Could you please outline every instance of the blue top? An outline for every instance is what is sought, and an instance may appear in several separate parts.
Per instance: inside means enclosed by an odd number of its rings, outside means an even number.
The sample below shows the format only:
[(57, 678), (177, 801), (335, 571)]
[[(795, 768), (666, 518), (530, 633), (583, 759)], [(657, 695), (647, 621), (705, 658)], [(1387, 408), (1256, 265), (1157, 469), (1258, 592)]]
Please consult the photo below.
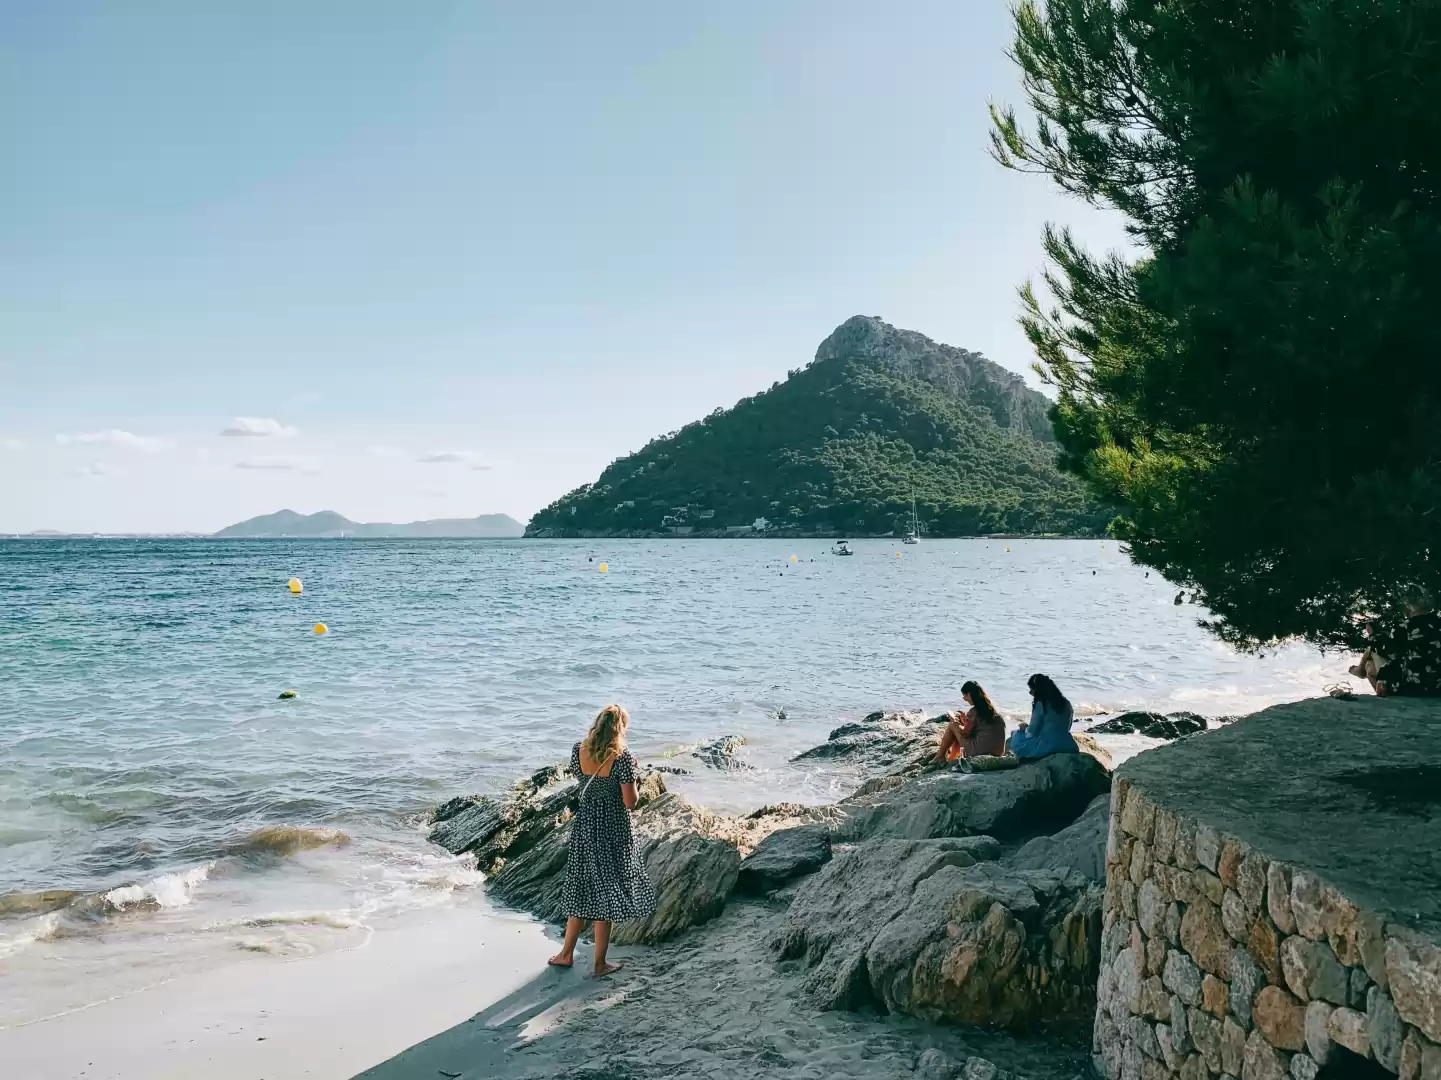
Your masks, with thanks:
[(1070, 732), (1073, 719), (1072, 709), (1068, 703), (1062, 711), (1036, 699), (1027, 730), (1014, 732), (1010, 738), (1010, 748), (1017, 758), (1034, 759), (1057, 753), (1079, 753), (1079, 748)]

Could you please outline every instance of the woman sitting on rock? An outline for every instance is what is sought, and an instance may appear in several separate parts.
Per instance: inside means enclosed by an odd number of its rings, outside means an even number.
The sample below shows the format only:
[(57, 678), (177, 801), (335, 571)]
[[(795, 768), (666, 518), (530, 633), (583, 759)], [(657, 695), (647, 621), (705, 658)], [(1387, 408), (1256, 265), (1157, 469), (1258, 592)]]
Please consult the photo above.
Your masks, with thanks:
[(1006, 735), (1003, 721), (983, 688), (974, 681), (966, 681), (962, 687), (962, 694), (969, 708), (959, 715), (953, 713), (942, 735), (935, 762), (940, 763), (961, 758), (1004, 755)]
[(1049, 677), (1043, 674), (1033, 674), (1027, 682), (1033, 698), (1033, 706), (1030, 721), (1022, 724), (1010, 738), (1009, 747), (1017, 758), (1034, 759), (1058, 753), (1079, 753), (1079, 748), (1070, 731), (1074, 716), (1072, 706)]
[(613, 703), (600, 711), (584, 739), (572, 748), (570, 770), (580, 781), (579, 803), (571, 826), (562, 904), (568, 917), (562, 951), (548, 961), (552, 966), (571, 967), (576, 943), (587, 921), (595, 921), (594, 977), (602, 977), (618, 971), (622, 965), (606, 962), (612, 922), (641, 920), (655, 912), (657, 895), (641, 864), (631, 828), (630, 811), (637, 806), (636, 776), (637, 764), (623, 741), (630, 720), (626, 709)]

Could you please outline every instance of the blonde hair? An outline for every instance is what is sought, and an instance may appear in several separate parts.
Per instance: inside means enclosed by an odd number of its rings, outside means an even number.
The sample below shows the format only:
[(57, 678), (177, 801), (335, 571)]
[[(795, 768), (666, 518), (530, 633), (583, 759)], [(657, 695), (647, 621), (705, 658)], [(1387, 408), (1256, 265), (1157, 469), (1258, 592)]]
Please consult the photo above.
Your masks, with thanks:
[(600, 767), (621, 753), (624, 745), (624, 735), (629, 725), (629, 714), (625, 708), (617, 704), (609, 704), (598, 713), (583, 741), (583, 745), (596, 765)]

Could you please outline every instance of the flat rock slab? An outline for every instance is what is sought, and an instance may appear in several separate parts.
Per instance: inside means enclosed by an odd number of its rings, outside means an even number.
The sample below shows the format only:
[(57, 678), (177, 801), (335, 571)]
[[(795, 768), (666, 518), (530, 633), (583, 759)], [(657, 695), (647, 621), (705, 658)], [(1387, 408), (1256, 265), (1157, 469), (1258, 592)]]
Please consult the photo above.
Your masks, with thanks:
[(1441, 940), (1441, 699), (1361, 697), (1351, 702), (1325, 697), (1270, 708), (1222, 728), (1138, 755), (1121, 767), (1119, 775), (1165, 808), (1202, 821), (1276, 859), (1310, 870), (1359, 905), (1436, 940)]

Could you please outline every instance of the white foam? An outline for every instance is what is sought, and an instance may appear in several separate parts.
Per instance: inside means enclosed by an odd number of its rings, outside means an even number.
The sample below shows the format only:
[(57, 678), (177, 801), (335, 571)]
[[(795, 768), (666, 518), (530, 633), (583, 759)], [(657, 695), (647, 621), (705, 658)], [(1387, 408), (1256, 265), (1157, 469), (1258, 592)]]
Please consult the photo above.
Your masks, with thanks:
[(361, 928), (365, 925), (362, 920), (346, 912), (322, 911), (279, 912), (219, 921), (208, 924), (204, 929), (215, 930), (224, 930), (244, 928), (259, 928), (275, 926), (320, 926), (342, 930)]
[(153, 905), (162, 909), (171, 909), (185, 906), (192, 902), (192, 892), (207, 879), (215, 864), (209, 862), (184, 871), (162, 875), (146, 883), (124, 886), (113, 889), (104, 894), (104, 901), (117, 910), (139, 905)]
[(18, 932), (0, 938), (0, 957), (9, 956), (34, 943), (50, 939), (60, 927), (59, 912), (52, 912), (20, 923)]

